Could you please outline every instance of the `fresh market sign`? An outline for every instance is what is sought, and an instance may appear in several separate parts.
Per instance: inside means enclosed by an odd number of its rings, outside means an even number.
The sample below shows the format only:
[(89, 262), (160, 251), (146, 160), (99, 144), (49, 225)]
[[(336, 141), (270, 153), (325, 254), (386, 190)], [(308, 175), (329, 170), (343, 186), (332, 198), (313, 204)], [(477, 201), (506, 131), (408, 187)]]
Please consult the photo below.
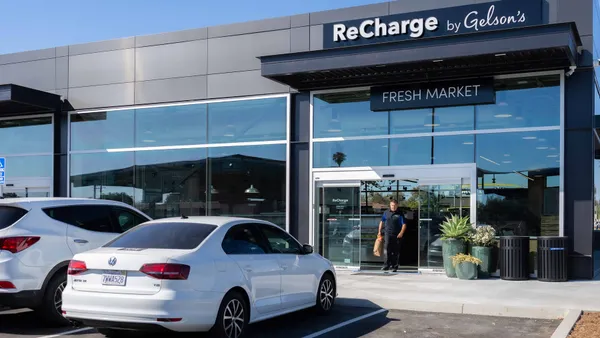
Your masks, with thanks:
[(415, 39), (421, 38), (446, 36), (535, 25), (542, 24), (542, 0), (529, 0), (523, 1), (505, 0), (499, 2), (471, 5), (411, 13), (407, 13), (367, 19), (328, 24), (324, 25), (323, 31), (324, 37), (323, 47), (328, 48)]

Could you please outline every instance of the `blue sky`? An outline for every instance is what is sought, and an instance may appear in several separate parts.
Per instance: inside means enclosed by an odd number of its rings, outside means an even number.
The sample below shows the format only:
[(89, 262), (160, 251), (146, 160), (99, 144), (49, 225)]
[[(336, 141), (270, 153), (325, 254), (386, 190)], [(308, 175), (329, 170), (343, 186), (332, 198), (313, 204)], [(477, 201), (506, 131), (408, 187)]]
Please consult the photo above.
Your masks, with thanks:
[(0, 54), (112, 39), (117, 38), (173, 31), (282, 16), (374, 3), (385, 2), (380, 0), (219, 0), (89, 0), (0, 0), (2, 11), (0, 22)]

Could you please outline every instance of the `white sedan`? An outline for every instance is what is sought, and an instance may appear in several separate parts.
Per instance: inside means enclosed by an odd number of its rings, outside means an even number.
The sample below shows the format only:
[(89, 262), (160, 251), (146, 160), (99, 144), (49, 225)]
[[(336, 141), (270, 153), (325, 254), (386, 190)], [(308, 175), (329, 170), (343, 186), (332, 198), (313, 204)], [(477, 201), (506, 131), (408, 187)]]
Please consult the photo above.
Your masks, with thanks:
[(336, 296), (336, 277), (334, 268), (330, 261), (315, 253), (310, 245), (302, 245), (285, 231), (273, 224), (260, 220), (224, 217), (183, 217), (146, 222), (132, 229), (100, 248), (75, 255), (69, 266), (67, 286), (63, 293), (62, 315), (76, 323), (97, 328), (99, 332), (111, 337), (127, 334), (129, 330), (150, 331), (161, 330), (183, 332), (210, 331), (219, 337), (238, 338), (244, 335), (248, 324), (311, 307), (325, 314), (331, 310)]

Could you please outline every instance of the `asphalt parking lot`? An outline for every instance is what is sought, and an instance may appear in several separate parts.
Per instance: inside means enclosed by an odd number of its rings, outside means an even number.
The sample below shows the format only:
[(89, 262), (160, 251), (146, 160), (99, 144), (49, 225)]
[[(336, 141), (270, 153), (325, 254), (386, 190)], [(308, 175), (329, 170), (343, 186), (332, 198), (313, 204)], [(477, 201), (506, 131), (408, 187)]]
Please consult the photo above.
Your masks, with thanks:
[[(436, 337), (524, 337), (550, 338), (560, 321), (477, 316), (398, 311), (380, 309), (336, 306), (333, 312), (326, 316), (319, 316), (310, 311), (304, 311), (279, 318), (251, 325), (248, 337), (254, 338), (267, 336), (272, 337), (299, 338), (363, 337), (378, 338), (407, 337), (431, 338)], [(47, 338), (67, 337), (88, 338), (104, 338), (92, 329), (80, 328), (68, 328), (54, 329), (44, 328), (33, 312), (25, 310), (0, 311), (0, 338), (26, 337)], [(188, 335), (178, 335), (184, 338)], [(163, 337), (163, 334), (155, 337)]]

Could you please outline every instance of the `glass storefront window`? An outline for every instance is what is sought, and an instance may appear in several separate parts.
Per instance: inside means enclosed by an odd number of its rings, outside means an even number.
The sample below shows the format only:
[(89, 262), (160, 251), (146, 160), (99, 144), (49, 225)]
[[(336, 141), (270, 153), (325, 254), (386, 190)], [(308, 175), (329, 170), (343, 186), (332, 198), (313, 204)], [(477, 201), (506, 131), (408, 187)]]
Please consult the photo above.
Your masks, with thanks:
[(555, 182), (560, 179), (560, 153), (559, 149), (560, 132), (556, 130), (518, 133), (481, 134), (476, 137), (477, 148), (478, 186), (477, 220), (479, 224), (493, 225), (501, 235), (523, 235), (536, 236), (559, 235), (559, 192)]
[(438, 164), (474, 163), (474, 135), (457, 135), (455, 136), (438, 136), (434, 137), (434, 143), (433, 147), (434, 151), (434, 156), (433, 163)]
[(52, 117), (39, 117), (35, 118), (0, 120), (0, 143), (2, 147), (0, 155), (37, 154), (42, 153), (53, 153), (53, 134)]
[(318, 168), (345, 167), (380, 166), (388, 166), (389, 150), (388, 139), (376, 139), (372, 140), (357, 140), (333, 142), (313, 142), (314, 152), (313, 167)]
[(98, 153), (72, 154), (70, 157), (70, 196), (74, 197), (104, 199), (117, 200), (132, 205), (134, 204), (134, 155), (131, 151), (122, 153)]
[(496, 80), (496, 104), (476, 106), (476, 129), (480, 130), (485, 129), (519, 128), (549, 126), (560, 126), (560, 77), (557, 75), (501, 80)]
[(5, 157), (5, 161), (6, 167), (5, 171), (6, 177), (6, 184), (1, 188), (4, 198), (30, 197), (52, 197), (53, 193), (52, 189), (53, 185), (53, 160), (52, 155), (32, 155), (28, 156), (9, 156)]
[(286, 193), (286, 144), (273, 145), (209, 148), (208, 181), (207, 185), (211, 190), (207, 204), (208, 215), (249, 217), (263, 219), (285, 227)]
[(368, 91), (359, 91), (314, 95), (313, 106), (314, 129), (313, 133), (315, 138), (379, 135), (388, 134), (389, 117), (387, 112), (372, 112), (370, 109), (370, 92)]
[(431, 164), (432, 154), (432, 137), (419, 137), (415, 138), (396, 138), (390, 140), (390, 165), (394, 166), (409, 165), (424, 165)]
[(434, 109), (433, 132), (445, 132), (460, 131), (473, 130), (475, 126), (475, 110), (474, 106), (463, 106), (459, 107), (443, 107)]
[[(432, 109), (417, 109), (413, 110), (394, 111), (390, 112), (390, 134), (402, 134), (425, 133), (431, 133), (434, 126), (435, 121)], [(384, 114), (386, 113), (382, 112), (380, 113)]]
[(208, 143), (225, 143), (286, 140), (287, 99), (283, 97), (274, 98), (214, 103), (208, 104)]
[(182, 215), (191, 216), (202, 216), (206, 214), (206, 160), (207, 148), (202, 149), (167, 150), (155, 151), (139, 151), (135, 153), (135, 197), (136, 207), (153, 218), (177, 217)]
[(173, 106), (139, 109), (135, 110), (135, 147), (167, 146), (201, 144), (206, 144), (207, 140), (207, 106), (204, 104), (197, 104), (193, 105)]
[(134, 146), (134, 110), (122, 110), (120, 111), (114, 111), (91, 113), (71, 114), (70, 119), (70, 135), (71, 145), (71, 151), (97, 150), (115, 148), (128, 148)]

